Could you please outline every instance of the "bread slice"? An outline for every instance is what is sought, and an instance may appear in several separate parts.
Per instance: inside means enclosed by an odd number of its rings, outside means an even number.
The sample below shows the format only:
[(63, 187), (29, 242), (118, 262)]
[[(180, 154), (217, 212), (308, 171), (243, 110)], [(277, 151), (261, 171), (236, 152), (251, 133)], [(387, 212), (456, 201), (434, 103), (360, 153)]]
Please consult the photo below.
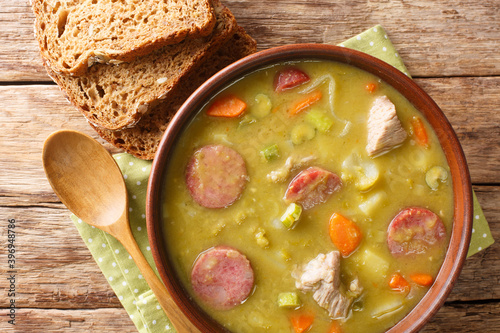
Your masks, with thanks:
[(123, 149), (127, 152), (141, 159), (153, 159), (157, 150), (159, 143), (168, 124), (184, 101), (205, 81), (218, 71), (227, 66), (235, 61), (256, 51), (256, 42), (247, 34), (243, 28), (239, 27), (237, 31), (233, 36), (216, 54), (209, 58), (198, 68), (193, 70), (180, 84), (170, 98), (158, 105), (133, 128), (116, 131), (107, 130), (93, 126), (94, 128), (101, 137), (115, 146)]
[(165, 46), (131, 62), (113, 66), (102, 64), (97, 64), (90, 68), (84, 76), (76, 77), (58, 74), (51, 70), (50, 66), (45, 66), (49, 74), (67, 95), (69, 99), (83, 114), (94, 125), (111, 130), (116, 130), (134, 126), (150, 109), (162, 99), (168, 99), (172, 90), (185, 75), (197, 64), (205, 58), (216, 52), (233, 34), (237, 26), (234, 16), (219, 0), (214, 0), (213, 4), (217, 19), (217, 23), (211, 35), (203, 38), (187, 39), (177, 44)]
[(198, 37), (210, 35), (215, 24), (215, 17), (210, 0), (188, 0), (184, 1), (170, 0), (31, 0), (35, 19), (35, 31), (42, 55), (49, 63), (52, 70), (58, 73), (82, 75), (95, 63), (110, 63), (129, 62), (162, 46), (177, 43), (188, 37)]

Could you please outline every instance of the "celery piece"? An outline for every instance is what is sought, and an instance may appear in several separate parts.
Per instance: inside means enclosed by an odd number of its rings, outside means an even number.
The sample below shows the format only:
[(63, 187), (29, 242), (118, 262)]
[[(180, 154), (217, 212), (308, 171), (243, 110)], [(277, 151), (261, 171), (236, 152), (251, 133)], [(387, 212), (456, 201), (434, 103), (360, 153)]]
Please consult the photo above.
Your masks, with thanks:
[(438, 188), (439, 184), (438, 179), (442, 182), (446, 181), (448, 177), (448, 173), (445, 168), (444, 168), (440, 166), (435, 166), (428, 170), (425, 176), (425, 180), (427, 184), (432, 190), (436, 190)]
[(306, 121), (316, 128), (319, 132), (324, 133), (328, 132), (331, 127), (332, 127), (333, 123), (333, 121), (328, 115), (321, 111), (317, 109), (311, 109), (305, 116)]
[(285, 293), (280, 293), (278, 296), (278, 303), (279, 307), (298, 307), (300, 304), (300, 300), (297, 293), (295, 292), (283, 292)]
[(280, 155), (279, 149), (277, 145), (275, 144), (272, 145), (267, 147), (260, 151), (261, 155), (267, 160), (265, 161), (270, 161), (274, 159), (279, 157)]
[(292, 228), (298, 221), (302, 212), (302, 207), (299, 205), (295, 203), (291, 203), (287, 208), (285, 212), (282, 216), (280, 220), (287, 228)]

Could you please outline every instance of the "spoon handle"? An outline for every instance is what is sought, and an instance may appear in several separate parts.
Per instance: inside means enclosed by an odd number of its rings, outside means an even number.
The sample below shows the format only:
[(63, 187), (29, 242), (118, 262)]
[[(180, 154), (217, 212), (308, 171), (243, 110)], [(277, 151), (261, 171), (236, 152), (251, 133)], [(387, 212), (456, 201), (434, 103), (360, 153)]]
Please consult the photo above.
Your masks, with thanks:
[(158, 300), (163, 309), (175, 328), (180, 333), (201, 333), (186, 317), (180, 309), (175, 303), (160, 279), (158, 278), (142, 253), (135, 240), (131, 231), (128, 223), (125, 223), (126, 227), (120, 228), (120, 230), (114, 230), (109, 233), (113, 234), (119, 240), (131, 256), (141, 272), (143, 276)]

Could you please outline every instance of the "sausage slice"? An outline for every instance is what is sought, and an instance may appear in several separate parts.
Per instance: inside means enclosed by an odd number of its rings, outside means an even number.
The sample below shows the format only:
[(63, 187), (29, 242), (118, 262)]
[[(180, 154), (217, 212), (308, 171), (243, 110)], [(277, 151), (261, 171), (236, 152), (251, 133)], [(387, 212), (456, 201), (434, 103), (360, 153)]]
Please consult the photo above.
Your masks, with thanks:
[(293, 88), (309, 81), (310, 79), (306, 73), (299, 69), (295, 67), (289, 67), (277, 72), (274, 81), (274, 87), (276, 92), (281, 92)]
[(194, 291), (203, 302), (215, 309), (220, 310), (228, 310), (243, 302), (250, 294), (253, 288), (254, 280), (254, 273), (249, 261), (244, 255), (234, 248), (225, 246), (217, 246), (204, 252), (199, 256), (194, 265), (191, 274), (191, 283)]
[(285, 194), (284, 198), (287, 203), (294, 202), (301, 204), (304, 209), (309, 209), (320, 203), (325, 202), (332, 193), (340, 189), (341, 183), (340, 177), (331, 172), (318, 167), (309, 167), (298, 174), (290, 183)]
[(193, 155), (186, 168), (186, 181), (187, 187), (193, 199), (202, 206), (208, 208), (224, 208), (234, 203), (240, 196), (247, 182), (247, 172), (245, 163), (241, 155), (234, 150), (226, 146), (220, 145), (208, 145), (197, 150)]
[(441, 219), (434, 213), (428, 209), (417, 207), (411, 207), (403, 210), (395, 216), (388, 227), (387, 236), (387, 242), (390, 252), (395, 256), (424, 253), (428, 248), (436, 246), (442, 245), (446, 237), (446, 229)]

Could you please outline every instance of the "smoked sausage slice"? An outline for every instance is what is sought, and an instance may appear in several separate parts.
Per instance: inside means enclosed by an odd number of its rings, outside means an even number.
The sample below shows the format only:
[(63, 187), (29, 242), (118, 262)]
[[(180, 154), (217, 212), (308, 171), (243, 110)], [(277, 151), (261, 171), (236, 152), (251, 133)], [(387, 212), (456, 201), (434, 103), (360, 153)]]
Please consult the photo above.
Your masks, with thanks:
[(284, 198), (286, 202), (295, 202), (301, 204), (304, 209), (308, 209), (318, 204), (326, 201), (330, 195), (341, 187), (341, 180), (336, 174), (318, 167), (309, 167), (298, 174), (290, 183), (285, 194)]
[(289, 67), (277, 72), (274, 81), (274, 87), (276, 92), (281, 92), (293, 88), (309, 81), (310, 79), (306, 73), (299, 69), (295, 67)]
[(191, 274), (191, 283), (194, 291), (203, 302), (215, 309), (220, 310), (228, 310), (243, 302), (250, 294), (253, 288), (254, 280), (254, 273), (249, 261), (244, 255), (234, 248), (226, 246), (217, 246), (204, 252), (199, 256), (194, 265)]
[(390, 252), (395, 256), (424, 253), (429, 248), (442, 244), (446, 237), (446, 229), (441, 219), (434, 213), (428, 209), (417, 207), (411, 207), (403, 210), (396, 215), (391, 222), (388, 228), (387, 235), (387, 242)]
[(241, 155), (231, 148), (221, 145), (208, 145), (197, 150), (193, 155), (186, 168), (186, 181), (187, 187), (193, 199), (202, 206), (208, 208), (223, 208), (228, 206), (235, 202), (240, 196), (247, 182), (247, 172), (245, 163)]

